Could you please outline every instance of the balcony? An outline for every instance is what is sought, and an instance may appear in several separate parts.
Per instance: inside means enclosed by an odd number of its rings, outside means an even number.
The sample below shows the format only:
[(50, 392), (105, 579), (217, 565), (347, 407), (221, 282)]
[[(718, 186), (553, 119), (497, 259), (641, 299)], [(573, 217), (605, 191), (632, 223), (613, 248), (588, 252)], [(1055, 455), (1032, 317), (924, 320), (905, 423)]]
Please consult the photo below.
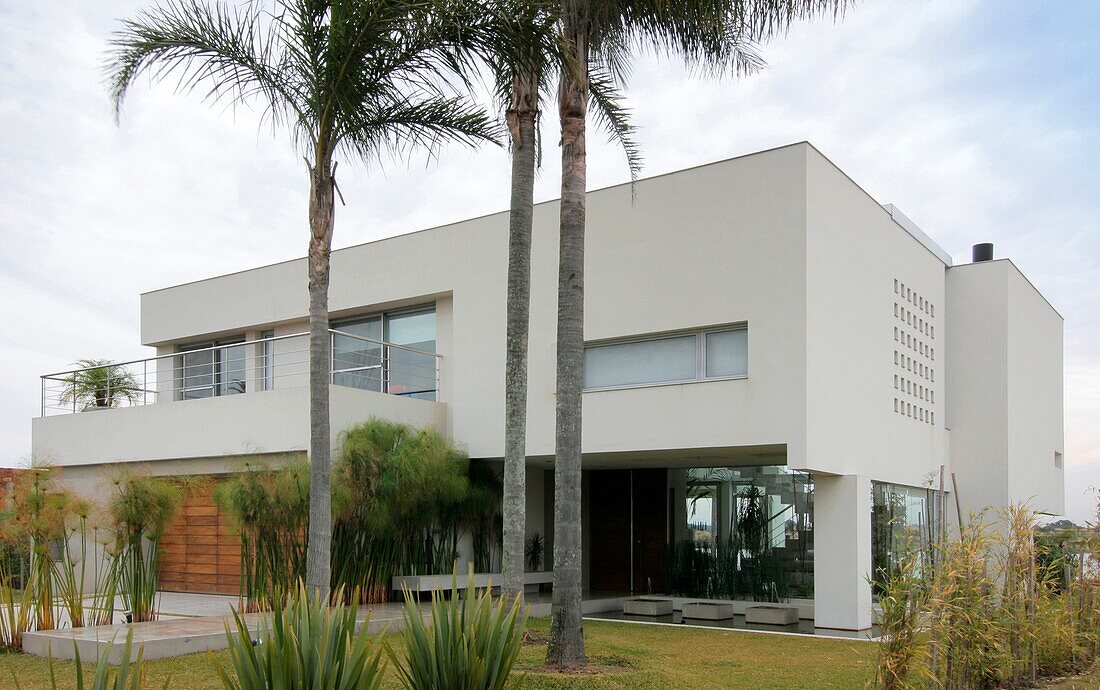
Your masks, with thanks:
[[(41, 377), (41, 416), (32, 422), (33, 450), (35, 458), (62, 466), (137, 461), (230, 456), (305, 451), (309, 443), (309, 334), (299, 333), (188, 350), (131, 362), (101, 363)], [(340, 431), (373, 416), (446, 431), (446, 406), (437, 402), (440, 354), (335, 330), (329, 332), (332, 355), (329, 368), (331, 420), (335, 446)]]

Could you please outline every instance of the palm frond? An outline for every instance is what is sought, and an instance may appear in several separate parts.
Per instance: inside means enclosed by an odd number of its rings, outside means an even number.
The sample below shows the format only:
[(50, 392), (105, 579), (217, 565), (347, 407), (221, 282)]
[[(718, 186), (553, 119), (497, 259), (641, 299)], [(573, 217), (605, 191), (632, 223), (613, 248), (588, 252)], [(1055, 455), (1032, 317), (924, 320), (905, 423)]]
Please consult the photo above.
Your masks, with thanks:
[(617, 142), (623, 149), (630, 171), (632, 181), (636, 181), (642, 169), (642, 157), (640, 148), (634, 138), (636, 128), (629, 120), (630, 110), (623, 105), (624, 97), (615, 80), (608, 72), (597, 68), (590, 72), (589, 80), (590, 100), (595, 107), (592, 111), (597, 124), (607, 130), (610, 142)]
[(297, 124), (306, 119), (301, 107), (299, 90), (281, 56), (280, 31), (270, 30), (271, 16), (262, 11), (258, 3), (249, 3), (240, 8), (230, 8), (222, 4), (208, 5), (197, 0), (174, 0), (139, 13), (136, 18), (123, 21), (123, 27), (112, 36), (106, 69), (117, 118), (134, 80), (146, 73), (156, 82), (176, 77), (178, 90), (189, 92), (202, 88), (204, 99), (215, 102), (228, 99), (232, 104), (245, 103), (259, 96), (273, 117), (281, 119), (290, 114)]
[(416, 148), (425, 148), (432, 156), (441, 144), (450, 141), (471, 145), (484, 141), (499, 143), (502, 134), (500, 125), (484, 110), (463, 97), (444, 97), (428, 94), (421, 98), (394, 99), (386, 103), (373, 103), (359, 110), (354, 118), (349, 120), (340, 138), (341, 146), (365, 158), (378, 156), (385, 151), (395, 155), (403, 155)]

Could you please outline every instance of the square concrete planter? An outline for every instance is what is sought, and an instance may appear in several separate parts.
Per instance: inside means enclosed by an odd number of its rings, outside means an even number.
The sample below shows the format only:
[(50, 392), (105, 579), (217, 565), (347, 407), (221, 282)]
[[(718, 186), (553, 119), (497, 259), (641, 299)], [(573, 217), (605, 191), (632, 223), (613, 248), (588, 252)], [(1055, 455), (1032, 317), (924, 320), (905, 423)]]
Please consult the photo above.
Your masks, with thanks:
[(791, 607), (769, 606), (753, 606), (747, 608), (745, 614), (746, 623), (754, 624), (777, 625), (783, 626), (797, 623), (799, 619), (797, 609)]
[(644, 598), (629, 599), (623, 602), (623, 613), (626, 615), (647, 616), (651, 617), (671, 615), (673, 612), (673, 601), (669, 599), (648, 597)]
[(733, 618), (734, 614), (734, 608), (731, 603), (709, 602), (692, 602), (683, 604), (682, 619), (711, 620), (725, 620)]

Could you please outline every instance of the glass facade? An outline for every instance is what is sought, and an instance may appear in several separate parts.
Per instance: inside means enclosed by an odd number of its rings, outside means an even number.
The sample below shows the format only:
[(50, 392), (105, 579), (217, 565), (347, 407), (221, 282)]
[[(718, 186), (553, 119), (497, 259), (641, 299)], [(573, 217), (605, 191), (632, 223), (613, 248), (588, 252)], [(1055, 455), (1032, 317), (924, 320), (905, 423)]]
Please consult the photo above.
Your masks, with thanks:
[(936, 514), (934, 490), (927, 488), (917, 488), (893, 484), (874, 482), (872, 486), (872, 566), (874, 589), (877, 593), (886, 579), (896, 573), (901, 560), (909, 555), (916, 555), (920, 560), (918, 567), (928, 567), (931, 563), (931, 545), (935, 537), (938, 522)]
[(669, 469), (670, 519), (669, 591), (675, 595), (765, 601), (813, 597), (813, 484), (811, 475), (781, 466), (747, 466), (739, 467)]
[(176, 399), (192, 399), (246, 393), (246, 381), (247, 353), (246, 346), (240, 339), (192, 345), (180, 348), (181, 354), (175, 359)]
[[(433, 354), (436, 349), (436, 316), (434, 308), (382, 314), (334, 323), (332, 328), (348, 335), (333, 334), (333, 384), (341, 385), (411, 397), (434, 400), (436, 395), (436, 362)], [(387, 347), (382, 341), (397, 345), (405, 347)]]

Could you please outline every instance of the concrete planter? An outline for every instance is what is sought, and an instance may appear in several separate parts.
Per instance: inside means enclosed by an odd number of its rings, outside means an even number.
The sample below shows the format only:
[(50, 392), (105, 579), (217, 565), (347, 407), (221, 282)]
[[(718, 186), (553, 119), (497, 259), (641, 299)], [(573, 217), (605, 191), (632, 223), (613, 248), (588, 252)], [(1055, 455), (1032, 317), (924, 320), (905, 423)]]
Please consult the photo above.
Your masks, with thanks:
[(673, 612), (673, 602), (671, 599), (657, 598), (637, 598), (627, 600), (623, 602), (623, 613), (626, 615), (647, 616), (651, 617), (671, 615)]
[(734, 609), (733, 605), (729, 603), (711, 602), (692, 602), (683, 604), (682, 615), (682, 619), (713, 620), (725, 620), (733, 618), (734, 614)]
[(747, 608), (745, 614), (746, 623), (784, 626), (794, 624), (798, 622), (799, 618), (797, 609), (791, 607), (769, 606), (753, 606)]

